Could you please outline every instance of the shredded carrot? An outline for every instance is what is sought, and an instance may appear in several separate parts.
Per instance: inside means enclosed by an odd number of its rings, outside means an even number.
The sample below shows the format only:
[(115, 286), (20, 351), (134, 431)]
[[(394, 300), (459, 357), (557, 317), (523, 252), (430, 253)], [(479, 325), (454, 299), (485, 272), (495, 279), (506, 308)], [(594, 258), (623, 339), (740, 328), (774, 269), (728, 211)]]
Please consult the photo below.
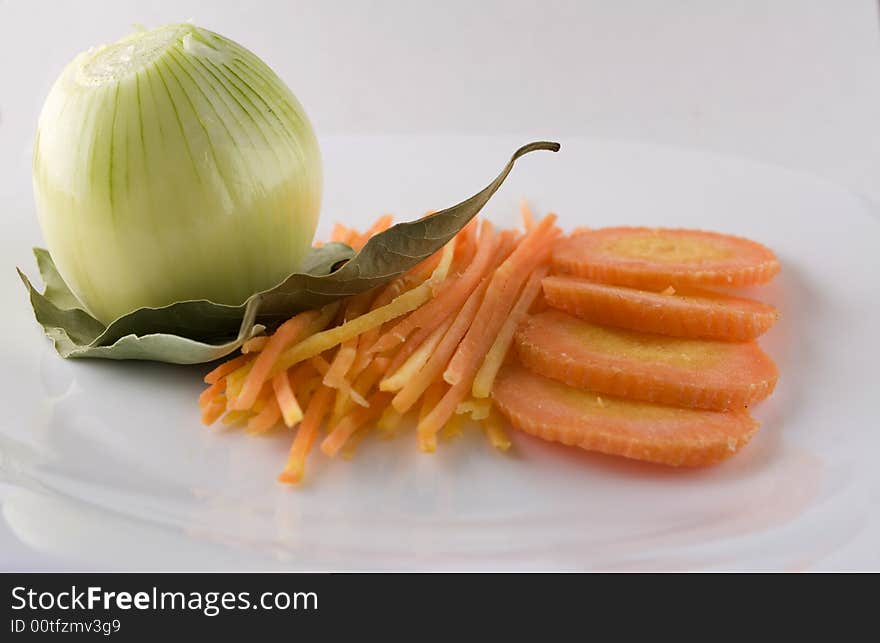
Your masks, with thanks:
[(415, 376), (427, 362), (434, 351), (453, 322), (453, 318), (448, 318), (427, 337), (400, 367), (380, 382), (380, 389), (384, 391), (393, 392), (401, 390), (411, 378)]
[(368, 399), (369, 407), (358, 407), (341, 419), (333, 428), (321, 444), (321, 449), (327, 456), (335, 456), (351, 435), (369, 421), (379, 416), (386, 401), (391, 397), (388, 393), (377, 391)]
[(248, 421), (246, 428), (248, 432), (253, 434), (265, 432), (274, 427), (281, 417), (281, 411), (275, 397), (270, 397), (266, 402), (262, 410), (255, 416)]
[(290, 429), (302, 420), (303, 414), (299, 403), (291, 387), (288, 372), (279, 372), (272, 380), (276, 401), (285, 424)]
[(212, 424), (224, 413), (226, 406), (226, 398), (221, 394), (216, 397), (203, 409), (201, 417), (203, 424), (208, 425)]
[(242, 346), (240, 351), (244, 354), (255, 353), (261, 351), (265, 346), (269, 339), (269, 337), (264, 335), (260, 335), (247, 340)]
[(459, 437), (463, 434), (462, 427), (465, 415), (457, 414), (450, 419), (439, 433), (440, 438), (448, 441)]
[(285, 470), (279, 476), (279, 481), (286, 483), (297, 483), (301, 481), (305, 470), (305, 459), (311, 449), (318, 430), (329, 408), (333, 392), (331, 388), (319, 387), (306, 409), (304, 416), (290, 450)]
[(476, 420), (481, 420), (487, 418), (490, 412), (492, 407), (491, 399), (486, 398), (469, 398), (458, 404), (456, 408), (456, 415), (470, 415), (471, 419)]
[[(431, 413), (442, 398), (448, 386), (440, 381), (436, 381), (426, 390), (422, 400), (422, 404), (419, 413), (419, 420), (420, 422)], [(436, 435), (432, 433), (419, 432), (417, 435), (419, 450), (431, 453), (436, 451), (437, 444)]]
[(226, 379), (222, 378), (211, 385), (201, 393), (198, 399), (199, 406), (204, 409), (206, 407), (222, 392), (226, 389)]
[(492, 446), (499, 450), (506, 451), (510, 448), (511, 443), (505, 431), (499, 414), (493, 409), (481, 423)]
[(204, 376), (204, 382), (208, 384), (213, 384), (229, 374), (243, 366), (249, 362), (250, 358), (244, 354), (221, 364)]

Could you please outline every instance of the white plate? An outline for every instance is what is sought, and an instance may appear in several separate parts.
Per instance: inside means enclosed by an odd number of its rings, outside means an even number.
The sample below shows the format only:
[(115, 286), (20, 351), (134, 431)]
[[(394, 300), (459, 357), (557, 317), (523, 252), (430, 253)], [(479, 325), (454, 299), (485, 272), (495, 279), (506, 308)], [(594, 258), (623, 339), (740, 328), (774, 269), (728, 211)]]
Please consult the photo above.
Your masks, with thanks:
[[(274, 480), (285, 459), (289, 436), (250, 438), (238, 431), (201, 427), (195, 402), (204, 369), (155, 364), (60, 360), (37, 328), (9, 262), (30, 264), (27, 248), (40, 241), (23, 188), (5, 200), (18, 206), (1, 244), (7, 267), (2, 273), (3, 313), (0, 436), (0, 474), (5, 480), (2, 515), (21, 542), (60, 565), (94, 568), (235, 569), (779, 569), (878, 568), (880, 533), (880, 431), (877, 408), (880, 338), (880, 223), (866, 202), (834, 185), (776, 168), (664, 147), (566, 139), (559, 155), (540, 152), (524, 158), (486, 210), (498, 223), (514, 223), (519, 196), (528, 195), (540, 210), (557, 210), (564, 225), (645, 224), (707, 228), (750, 236), (775, 248), (784, 264), (782, 276), (759, 295), (782, 309), (783, 319), (762, 341), (783, 373), (776, 395), (755, 410), (764, 427), (742, 454), (709, 470), (673, 470), (584, 453), (516, 434), (512, 454), (494, 453), (476, 431), (429, 456), (418, 453), (410, 436), (391, 442), (365, 441), (351, 462), (312, 457), (303, 488), (280, 487)], [(362, 225), (383, 210), (408, 218), (452, 203), (483, 187), (523, 138), (345, 138), (325, 139), (326, 198), (321, 235), (336, 218)]]

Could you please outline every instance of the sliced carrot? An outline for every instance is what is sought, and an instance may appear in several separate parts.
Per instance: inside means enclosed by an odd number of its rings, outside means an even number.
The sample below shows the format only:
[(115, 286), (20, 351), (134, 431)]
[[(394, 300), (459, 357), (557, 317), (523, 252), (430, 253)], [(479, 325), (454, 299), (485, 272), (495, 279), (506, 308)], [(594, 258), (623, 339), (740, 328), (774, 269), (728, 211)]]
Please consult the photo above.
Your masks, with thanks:
[(321, 444), (321, 450), (328, 456), (335, 456), (348, 439), (365, 424), (380, 415), (385, 405), (390, 398), (390, 394), (378, 390), (368, 398), (369, 406), (355, 408), (335, 425)]
[(488, 438), (491, 445), (498, 450), (507, 451), (511, 446), (511, 442), (505, 430), (501, 419), (497, 412), (493, 410), (480, 422)]
[(471, 326), (488, 286), (488, 279), (484, 279), (482, 283), (473, 291), (425, 365), (393, 398), (392, 403), (399, 413), (404, 413), (412, 407), (433, 382), (439, 379), (463, 337)]
[(272, 381), (276, 402), (281, 412), (281, 415), (286, 426), (290, 429), (302, 420), (303, 413), (299, 403), (291, 387), (289, 376), (287, 372), (280, 372), (273, 377)]
[[(418, 346), (400, 367), (384, 378), (380, 384), (380, 390), (394, 392), (401, 390), (411, 378), (415, 376), (427, 362), (453, 322), (453, 318), (448, 318), (439, 326), (422, 342)], [(415, 344), (414, 337), (410, 343)]]
[(516, 330), (522, 321), (528, 314), (530, 308), (541, 290), (541, 284), (543, 279), (547, 274), (548, 269), (545, 265), (531, 274), (517, 300), (506, 319), (475, 376), (472, 388), (472, 395), (476, 398), (486, 398), (490, 395), (493, 382), (505, 359), (514, 337)]
[(272, 368), (275, 362), (287, 346), (295, 342), (305, 335), (310, 326), (325, 316), (328, 322), (332, 315), (319, 311), (309, 311), (297, 315), (282, 324), (271, 337), (257, 357), (250, 371), (246, 377), (240, 393), (231, 405), (232, 410), (244, 410), (251, 407), (262, 385), (272, 374)]
[(531, 372), (519, 365), (511, 364), (502, 369), (493, 390), (493, 399), (497, 407), (516, 428), (546, 440), (609, 454), (674, 466), (700, 466), (715, 463), (732, 455), (746, 444), (757, 431), (758, 425), (745, 411), (718, 412), (670, 407), (609, 397), (598, 398), (595, 392), (573, 388)]
[[(400, 295), (385, 306), (371, 311), (339, 326), (312, 335), (287, 350), (279, 356), (274, 366), (270, 371), (284, 370), (297, 363), (316, 356), (333, 347), (366, 331), (417, 308), (429, 300), (432, 294), (430, 285), (424, 283)], [(261, 357), (268, 351), (269, 346), (261, 353)]]
[(267, 399), (261, 411), (249, 420), (246, 427), (247, 432), (253, 434), (263, 433), (274, 427), (281, 418), (281, 411), (274, 396)]
[(703, 290), (666, 291), (659, 293), (597, 283), (570, 276), (550, 276), (543, 280), (543, 289), (547, 302), (554, 307), (598, 324), (672, 336), (741, 341), (753, 340), (768, 330), (779, 319), (779, 313), (773, 306), (749, 299), (726, 296)]
[(662, 289), (666, 287), (722, 285), (727, 286), (748, 286), (767, 282), (779, 272), (780, 265), (774, 253), (764, 246), (748, 239), (724, 234), (694, 230), (655, 228), (619, 227), (599, 229), (571, 237), (557, 244), (553, 254), (553, 264), (558, 270), (601, 282), (640, 288)]
[(202, 410), (201, 419), (204, 425), (208, 425), (212, 424), (223, 414), (226, 409), (227, 403), (225, 396), (221, 394), (210, 401)]
[(570, 385), (617, 396), (672, 405), (719, 410), (744, 408), (768, 396), (774, 389), (778, 376), (775, 364), (756, 344), (674, 338), (594, 325), (554, 309), (528, 317), (517, 333), (517, 351), (522, 362), (532, 370)]
[(371, 350), (375, 352), (383, 352), (391, 349), (403, 342), (415, 329), (431, 325), (435, 327), (443, 322), (452, 310), (458, 309), (476, 287), (490, 263), (497, 248), (498, 241), (491, 223), (483, 220), (481, 227), (480, 245), (474, 258), (467, 270), (457, 278), (449, 281), (453, 282), (430, 301), (396, 325), (387, 333), (380, 338)]
[(325, 387), (319, 386), (314, 396), (306, 408), (304, 416), (290, 449), (287, 463), (283, 472), (279, 475), (278, 480), (285, 483), (297, 483), (301, 481), (305, 470), (305, 459), (311, 448), (320, 426), (329, 408), (333, 394), (333, 390)]
[(262, 350), (265, 346), (269, 339), (269, 336), (261, 335), (252, 338), (248, 340), (242, 345), (241, 350), (242, 354), (256, 353)]
[(250, 362), (251, 357), (244, 355), (240, 355), (219, 365), (203, 377), (206, 384), (213, 384), (229, 374)]
[(226, 379), (222, 378), (211, 385), (201, 393), (198, 399), (198, 403), (201, 408), (205, 408), (221, 393), (226, 389)]
[[(421, 423), (435, 408), (442, 398), (449, 387), (441, 381), (433, 383), (425, 392), (422, 398), (422, 404), (419, 413), (419, 422)], [(437, 442), (436, 432), (417, 431), (418, 446), (421, 451), (431, 453), (436, 452)]]
[(443, 375), (445, 381), (454, 385), (468, 379), (468, 389), (474, 376), (505, 320), (523, 283), (531, 272), (547, 259), (550, 251), (550, 243), (555, 237), (555, 215), (548, 215), (530, 232), (493, 274), (485, 296), (471, 326), (458, 347)]

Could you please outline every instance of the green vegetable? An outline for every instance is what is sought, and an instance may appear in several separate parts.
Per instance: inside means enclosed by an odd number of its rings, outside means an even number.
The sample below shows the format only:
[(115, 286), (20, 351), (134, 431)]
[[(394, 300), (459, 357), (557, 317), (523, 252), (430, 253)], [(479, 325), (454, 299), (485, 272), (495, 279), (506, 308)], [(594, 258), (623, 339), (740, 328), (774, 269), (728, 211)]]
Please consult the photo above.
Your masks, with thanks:
[(224, 37), (185, 23), (132, 34), (116, 43), (82, 53), (70, 63), (52, 87), (40, 116), (34, 151), (33, 176), (37, 208), (48, 247), (60, 273), (84, 309), (105, 325), (138, 308), (166, 306), (178, 301), (201, 299), (237, 306), (254, 293), (271, 288), (301, 267), (314, 235), (321, 198), (321, 160), (315, 135), (302, 108), (285, 84), (254, 54)]
[(356, 254), (346, 245), (334, 243), (313, 250), (303, 263), (304, 272), (293, 274), (272, 289), (252, 295), (243, 305), (231, 306), (204, 300), (183, 301), (159, 308), (144, 308), (125, 315), (108, 326), (89, 315), (58, 273), (48, 251), (34, 250), (46, 289), (41, 295), (23, 274), (19, 273), (29, 291), (36, 318), (54, 342), (56, 350), (64, 357), (95, 357), (115, 359), (143, 359), (179, 363), (200, 363), (217, 359), (235, 351), (247, 337), (262, 330), (262, 325), (275, 323), (300, 311), (314, 308), (387, 282), (437, 251), (480, 211), (505, 180), (519, 156), (537, 150), (559, 151), (558, 143), (536, 142), (525, 146), (516, 151), (501, 173), (485, 188), (467, 200), (420, 220), (398, 224), (375, 236)]

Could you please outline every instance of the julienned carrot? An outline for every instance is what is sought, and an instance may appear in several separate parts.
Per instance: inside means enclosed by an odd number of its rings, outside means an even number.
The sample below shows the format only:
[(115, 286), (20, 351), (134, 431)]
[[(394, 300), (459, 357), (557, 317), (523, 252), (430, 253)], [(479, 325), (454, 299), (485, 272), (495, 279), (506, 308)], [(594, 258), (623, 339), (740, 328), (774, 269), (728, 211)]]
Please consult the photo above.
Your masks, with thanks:
[(255, 353), (261, 351), (265, 346), (269, 339), (269, 337), (264, 335), (253, 337), (245, 342), (240, 349), (243, 354)]
[(252, 406), (262, 385), (270, 376), (273, 364), (285, 348), (302, 337), (312, 323), (318, 320), (323, 314), (318, 311), (309, 311), (300, 314), (283, 323), (270, 338), (266, 345), (258, 355), (245, 379), (241, 390), (236, 399), (231, 402), (231, 410), (246, 410)]
[[(324, 385), (333, 388), (339, 388), (343, 387), (346, 375), (353, 364), (357, 354), (358, 337), (354, 337), (342, 343), (339, 348), (323, 381)], [(368, 291), (352, 297), (347, 301), (344, 307), (344, 321), (350, 321), (364, 313), (369, 307), (372, 293)]]
[(383, 411), (377, 422), (377, 428), (381, 434), (387, 437), (392, 437), (404, 416), (400, 413), (389, 404)]
[(728, 296), (701, 290), (676, 290), (671, 288), (660, 293), (592, 282), (575, 277), (558, 275), (547, 277), (543, 282), (544, 295), (548, 303), (553, 307), (598, 324), (672, 336), (739, 341), (753, 340), (768, 330), (779, 319), (779, 313), (773, 306), (749, 299)]
[[(422, 404), (419, 411), (419, 422), (429, 415), (443, 397), (448, 387), (443, 381), (434, 381), (425, 392), (422, 398)], [(436, 451), (437, 444), (436, 433), (417, 432), (418, 447), (421, 451), (432, 453)]]
[(290, 385), (290, 377), (287, 372), (279, 372), (272, 379), (276, 402), (281, 412), (281, 415), (286, 426), (291, 428), (301, 421), (303, 414), (299, 403)]
[(333, 226), (330, 237), (330, 242), (345, 242), (350, 237), (352, 230), (342, 224), (337, 222)]
[(759, 426), (744, 410), (723, 412), (677, 408), (610, 397), (598, 397), (595, 392), (573, 388), (531, 372), (519, 365), (509, 364), (500, 372), (493, 390), (493, 401), (516, 428), (543, 439), (594, 451), (674, 466), (700, 466), (715, 463), (732, 455), (746, 444)]
[(375, 352), (383, 352), (391, 349), (405, 341), (413, 330), (433, 323), (437, 325), (447, 317), (450, 311), (458, 308), (476, 287), (482, 277), (494, 254), (498, 243), (494, 228), (490, 222), (483, 220), (480, 230), (480, 244), (473, 260), (468, 268), (444, 290), (430, 301), (396, 325), (387, 333), (380, 338), (371, 350)]
[(391, 397), (388, 393), (377, 391), (368, 398), (369, 407), (358, 407), (349, 413), (336, 424), (321, 444), (321, 449), (327, 456), (334, 456), (345, 443), (351, 435), (369, 421), (376, 418), (381, 414), (385, 403)]
[(532, 304), (541, 290), (542, 281), (549, 269), (545, 266), (537, 269), (529, 278), (512, 309), (506, 319), (476, 374), (472, 387), (472, 395), (476, 398), (487, 398), (490, 394), (494, 380), (504, 361), (512, 342), (517, 328), (527, 315)]
[(237, 357), (221, 364), (205, 375), (204, 382), (208, 384), (213, 384), (239, 368), (246, 365), (251, 359), (245, 355), (241, 355)]
[(287, 464), (284, 471), (278, 476), (279, 482), (290, 483), (298, 483), (304, 474), (305, 458), (311, 448), (320, 426), (329, 408), (333, 394), (333, 390), (320, 385), (306, 409), (304, 416), (290, 449)]
[(273, 427), (278, 422), (281, 417), (281, 412), (278, 404), (274, 396), (267, 400), (262, 410), (248, 421), (246, 428), (248, 432), (253, 434), (265, 432)]
[(510, 448), (511, 442), (505, 431), (500, 417), (496, 411), (490, 410), (486, 417), (481, 420), (481, 424), (492, 446), (499, 450), (506, 451)]
[(741, 409), (767, 397), (774, 389), (778, 376), (775, 364), (756, 344), (667, 337), (599, 326), (552, 309), (545, 312), (531, 316), (520, 326), (516, 336), (517, 352), (522, 363), (533, 371), (573, 386), (585, 388), (601, 393), (669, 405), (718, 410)]
[(545, 261), (549, 253), (549, 242), (555, 237), (554, 230), (555, 215), (547, 215), (521, 242), (493, 274), (486, 293), (474, 320), (443, 374), (444, 380), (451, 384), (456, 384), (466, 378), (473, 377), (506, 317), (521, 286), (533, 269)]
[[(422, 342), (418, 346), (400, 367), (385, 377), (380, 384), (380, 391), (395, 392), (401, 390), (411, 378), (415, 376), (427, 362), (449, 328), (455, 319), (449, 317), (439, 326)], [(416, 344), (413, 338), (412, 343)]]
[(221, 393), (226, 389), (226, 379), (222, 378), (211, 385), (201, 393), (198, 399), (198, 403), (201, 408), (205, 408)]
[(249, 419), (254, 414), (250, 411), (228, 411), (222, 416), (221, 423), (225, 425), (233, 425)]
[(457, 347), (473, 321), (488, 286), (488, 278), (484, 278), (481, 284), (471, 293), (426, 364), (394, 397), (392, 401), (393, 406), (401, 413), (405, 413), (413, 406), (432, 383), (439, 378)]
[(460, 414), (456, 414), (446, 423), (439, 433), (439, 437), (445, 440), (451, 440), (462, 435), (462, 427), (464, 419), (464, 415)]
[(212, 399), (202, 410), (201, 421), (206, 425), (212, 424), (222, 415), (226, 408), (226, 400), (225, 396), (221, 394)]
[(491, 400), (487, 398), (468, 398), (458, 404), (456, 408), (456, 415), (470, 415), (471, 419), (476, 420), (481, 420), (487, 418), (492, 408)]
[(763, 245), (741, 237), (705, 231), (656, 228), (617, 227), (600, 229), (573, 236), (558, 244), (553, 253), (553, 264), (558, 270), (601, 282), (638, 288), (661, 289), (670, 286), (676, 287), (720, 285), (729, 286), (749, 286), (767, 282), (779, 272), (780, 264), (774, 253)]
[[(284, 370), (297, 363), (315, 356), (345, 341), (419, 307), (431, 298), (431, 286), (424, 283), (396, 297), (390, 304), (371, 311), (337, 327), (313, 334), (284, 352), (279, 356), (269, 373)], [(261, 356), (268, 350), (268, 345)]]

